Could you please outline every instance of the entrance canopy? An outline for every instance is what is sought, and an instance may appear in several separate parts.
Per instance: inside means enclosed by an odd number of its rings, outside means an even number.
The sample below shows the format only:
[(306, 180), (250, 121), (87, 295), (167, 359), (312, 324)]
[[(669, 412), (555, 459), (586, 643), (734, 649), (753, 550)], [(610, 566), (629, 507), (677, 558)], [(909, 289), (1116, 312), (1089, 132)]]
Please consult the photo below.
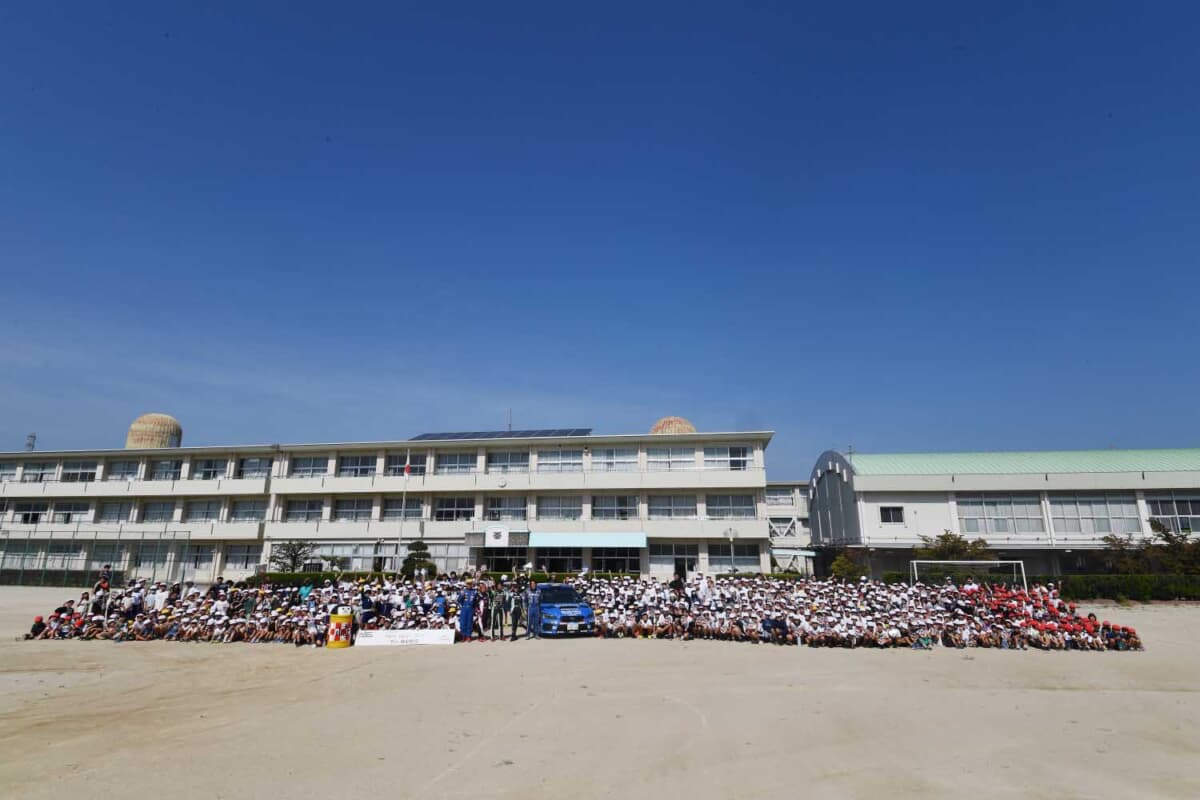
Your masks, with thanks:
[(544, 547), (620, 548), (647, 548), (647, 538), (644, 532), (603, 533), (599, 532), (565, 533), (555, 533), (531, 532), (528, 545), (535, 548)]
[(792, 558), (800, 557), (805, 558), (812, 558), (816, 557), (816, 552), (811, 550), (794, 548), (778, 547), (771, 550), (772, 555), (781, 556)]

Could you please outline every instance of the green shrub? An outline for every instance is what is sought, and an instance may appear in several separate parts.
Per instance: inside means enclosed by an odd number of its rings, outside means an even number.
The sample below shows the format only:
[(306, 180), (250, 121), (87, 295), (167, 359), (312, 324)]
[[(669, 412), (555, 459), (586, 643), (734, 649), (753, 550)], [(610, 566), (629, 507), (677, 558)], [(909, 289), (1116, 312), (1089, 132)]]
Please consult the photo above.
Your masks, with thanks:
[(1114, 574), (1110, 575), (1068, 575), (1057, 578), (1043, 578), (1039, 581), (1053, 580), (1063, 597), (1074, 600), (1103, 599), (1117, 600), (1123, 598), (1140, 601), (1159, 600), (1200, 600), (1200, 575), (1180, 574)]

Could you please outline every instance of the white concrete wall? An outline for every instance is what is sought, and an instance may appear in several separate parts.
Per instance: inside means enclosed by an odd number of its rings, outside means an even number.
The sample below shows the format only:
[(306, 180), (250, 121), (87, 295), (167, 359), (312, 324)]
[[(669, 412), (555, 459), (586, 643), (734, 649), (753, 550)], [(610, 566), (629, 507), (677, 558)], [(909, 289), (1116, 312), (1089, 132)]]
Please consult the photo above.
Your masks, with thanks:
[[(902, 545), (907, 546), (920, 543), (920, 536), (936, 537), (947, 530), (955, 531), (958, 526), (956, 517), (951, 513), (950, 496), (946, 493), (882, 492), (861, 492), (859, 496), (860, 523), (863, 535), (863, 544), (882, 546)], [(902, 524), (885, 523), (881, 521), (880, 507), (897, 506), (904, 508), (904, 520)]]

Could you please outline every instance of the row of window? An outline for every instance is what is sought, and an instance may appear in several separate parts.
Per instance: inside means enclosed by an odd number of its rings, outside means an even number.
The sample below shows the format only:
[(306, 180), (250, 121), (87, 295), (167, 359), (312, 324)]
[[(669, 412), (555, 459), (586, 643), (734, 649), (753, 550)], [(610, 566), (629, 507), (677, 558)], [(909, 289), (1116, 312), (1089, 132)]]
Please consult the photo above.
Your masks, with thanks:
[[(169, 542), (140, 543), (62, 541), (41, 541), (32, 539), (6, 541), (0, 560), (0, 567), (7, 569), (29, 570), (46, 569), (100, 570), (106, 565), (115, 565), (135, 573), (139, 570), (165, 567), (171, 548)], [(225, 569), (246, 571), (251, 570), (261, 562), (262, 544), (229, 544), (225, 546), (223, 564)], [(177, 563), (190, 569), (203, 570), (212, 566), (214, 558), (214, 544), (187, 544), (178, 548), (176, 555)]]
[[(1137, 533), (1142, 531), (1135, 494), (1112, 492), (1058, 493), (1048, 494), (1051, 522), (1055, 531), (1062, 534), (1104, 535)], [(1046, 522), (1038, 494), (957, 494), (956, 502), (961, 532), (970, 535), (1042, 534), (1046, 532)], [(904, 524), (904, 510), (902, 506), (879, 506), (881, 524)], [(1176, 502), (1148, 494), (1147, 503), (1153, 519), (1168, 508), (1166, 504)], [(1171, 510), (1184, 509), (1184, 518), (1190, 521), (1191, 503), (1185, 508), (1175, 504)], [(1200, 524), (1200, 498), (1195, 509)]]
[[(52, 505), (45, 501), (13, 502), (13, 523), (34, 525), (49, 522), (59, 524), (77, 523), (87, 521), (90, 507), (88, 502), (56, 501)], [(186, 500), (183, 505), (183, 522), (218, 521), (223, 501), (217, 499)], [(229, 522), (265, 521), (267, 504), (265, 499), (234, 500), (230, 507)], [(125, 523), (131, 520), (136, 504), (131, 501), (111, 501), (98, 503), (95, 523)], [(162, 501), (145, 501), (140, 504), (141, 511), (139, 521), (150, 523), (172, 522), (175, 518), (176, 500)], [(0, 517), (5, 509), (0, 508)]]
[[(49, 521), (62, 524), (86, 521), (90, 508), (89, 502), (55, 501), (52, 508), (48, 501), (22, 501), (13, 503), (14, 521), (20, 524), (38, 524)], [(756, 517), (755, 496), (748, 494), (716, 494), (705, 496), (707, 519), (752, 519)], [(649, 495), (647, 512), (649, 519), (697, 519), (696, 495)], [(592, 497), (592, 519), (639, 519), (639, 500), (637, 495), (597, 495)], [(537, 515), (539, 519), (578, 520), (583, 516), (583, 495), (551, 495), (537, 497)], [(505, 495), (486, 498), (484, 518), (490, 521), (528, 519), (527, 499), (520, 495)], [(471, 496), (436, 497), (433, 504), (433, 519), (437, 521), (472, 520), (475, 516), (475, 498)], [(374, 500), (370, 497), (335, 498), (331, 518), (338, 521), (368, 521), (373, 519)], [(286, 500), (283, 519), (290, 522), (320, 521), (323, 517), (325, 500), (321, 498), (297, 498)], [(422, 500), (415, 498), (384, 498), (381, 510), (382, 520), (421, 519)], [(182, 518), (184, 522), (217, 521), (220, 517), (221, 499), (208, 498), (184, 501)], [(256, 498), (231, 501), (228, 522), (252, 522), (266, 520), (267, 499)], [(95, 521), (99, 523), (124, 523), (132, 519), (136, 503), (127, 500), (98, 503)], [(141, 502), (139, 522), (170, 522), (174, 520), (177, 500), (151, 500)]]
[[(23, 482), (45, 482), (57, 480), (63, 482), (91, 482), (97, 480), (98, 462), (93, 460), (63, 462), (61, 476), (56, 462), (25, 462), (19, 479)], [(191, 462), (190, 478), (200, 480), (216, 480), (227, 476), (230, 463), (229, 458), (196, 459)], [(251, 457), (238, 459), (234, 464), (233, 478), (263, 478), (271, 474), (272, 458)], [(146, 474), (147, 480), (179, 480), (182, 475), (183, 460), (177, 459), (164, 459), (150, 462)], [(115, 481), (139, 479), (141, 465), (138, 460), (106, 462), (103, 479)], [(17, 480), (17, 462), (0, 463), (0, 482)]]
[[(249, 457), (233, 460), (226, 458), (205, 458), (192, 460), (189, 478), (199, 480), (212, 480), (227, 477), (232, 461), (234, 478), (263, 478), (270, 474), (273, 461), (268, 457)], [(98, 460), (64, 461), (60, 475), (58, 462), (25, 462), (19, 478), (24, 482), (90, 482), (97, 479)], [(697, 465), (695, 448), (646, 448), (647, 469), (654, 471), (696, 470)], [(746, 470), (751, 466), (752, 450), (749, 446), (703, 447), (703, 468), (717, 470)], [(591, 456), (591, 471), (629, 472), (638, 470), (638, 448), (595, 448)], [(583, 450), (554, 449), (537, 451), (537, 473), (583, 472)], [(498, 451), (486, 453), (486, 472), (500, 474), (530, 472), (530, 451)], [(369, 477), (377, 474), (378, 460), (373, 453), (338, 456), (333, 474), (339, 477)], [(434, 464), (435, 474), (464, 474), (477, 472), (478, 460), (475, 451), (436, 453)], [(427, 468), (426, 453), (390, 454), (385, 456), (383, 474), (390, 476), (409, 475), (425, 475)], [(330, 460), (326, 455), (292, 457), (288, 474), (295, 477), (324, 477), (329, 475)], [(180, 480), (184, 461), (180, 459), (161, 459), (149, 462), (145, 475), (147, 480)], [(135, 480), (140, 476), (140, 461), (107, 461), (104, 471), (105, 480)], [(18, 462), (0, 462), (0, 481), (16, 481)]]
[[(650, 495), (648, 499), (647, 515), (649, 519), (697, 519), (697, 498), (693, 495)], [(756, 517), (756, 508), (753, 495), (706, 495), (706, 516), (710, 519), (752, 519)], [(639, 518), (639, 504), (637, 495), (598, 495), (592, 497), (592, 518), (618, 520)], [(579, 520), (583, 515), (583, 497), (579, 495), (567, 496), (539, 496), (537, 503), (537, 519)], [(484, 509), (484, 519), (490, 521), (527, 520), (529, 516), (527, 499), (519, 495), (487, 497)], [(435, 498), (431, 517), (436, 521), (473, 520), (476, 512), (474, 496), (448, 496)], [(372, 501), (368, 498), (335, 500), (332, 512), (333, 520), (371, 520)], [(284, 517), (285, 521), (315, 521), (322, 519), (323, 501), (319, 499), (299, 499), (287, 501)], [(400, 501), (385, 500), (382, 519), (418, 518), (421, 513), (420, 500), (409, 500), (409, 506), (402, 515), (398, 505)]]
[[(647, 469), (652, 471), (693, 470), (697, 469), (696, 450), (692, 448), (647, 448)], [(597, 448), (591, 452), (591, 471), (612, 472), (629, 472), (638, 470), (638, 450), (634, 448)], [(580, 449), (538, 450), (536, 471), (540, 473), (569, 473), (584, 471), (584, 451)], [(703, 468), (718, 470), (747, 470), (751, 463), (751, 448), (743, 446), (704, 448)], [(528, 450), (487, 452), (484, 471), (497, 474), (526, 473), (530, 471), (531, 454)], [(434, 460), (434, 474), (469, 474), (478, 471), (478, 457), (474, 451), (436, 453)], [(335, 474), (340, 477), (368, 477), (376, 474), (377, 460), (373, 455), (341, 456), (337, 461)], [(323, 456), (293, 458), (289, 472), (292, 477), (321, 477), (329, 475), (329, 459)], [(426, 455), (422, 453), (412, 457), (398, 455), (386, 457), (385, 475), (403, 475), (407, 457), (410, 474), (423, 475), (427, 469)]]

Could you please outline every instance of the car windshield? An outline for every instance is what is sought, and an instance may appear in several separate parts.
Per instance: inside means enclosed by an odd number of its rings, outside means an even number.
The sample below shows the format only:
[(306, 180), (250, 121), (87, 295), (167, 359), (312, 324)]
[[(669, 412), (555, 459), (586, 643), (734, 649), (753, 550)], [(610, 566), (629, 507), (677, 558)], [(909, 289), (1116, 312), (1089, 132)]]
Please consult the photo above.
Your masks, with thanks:
[(581, 599), (576, 590), (570, 587), (562, 586), (554, 586), (541, 589), (541, 602), (545, 604), (565, 604), (582, 603)]

